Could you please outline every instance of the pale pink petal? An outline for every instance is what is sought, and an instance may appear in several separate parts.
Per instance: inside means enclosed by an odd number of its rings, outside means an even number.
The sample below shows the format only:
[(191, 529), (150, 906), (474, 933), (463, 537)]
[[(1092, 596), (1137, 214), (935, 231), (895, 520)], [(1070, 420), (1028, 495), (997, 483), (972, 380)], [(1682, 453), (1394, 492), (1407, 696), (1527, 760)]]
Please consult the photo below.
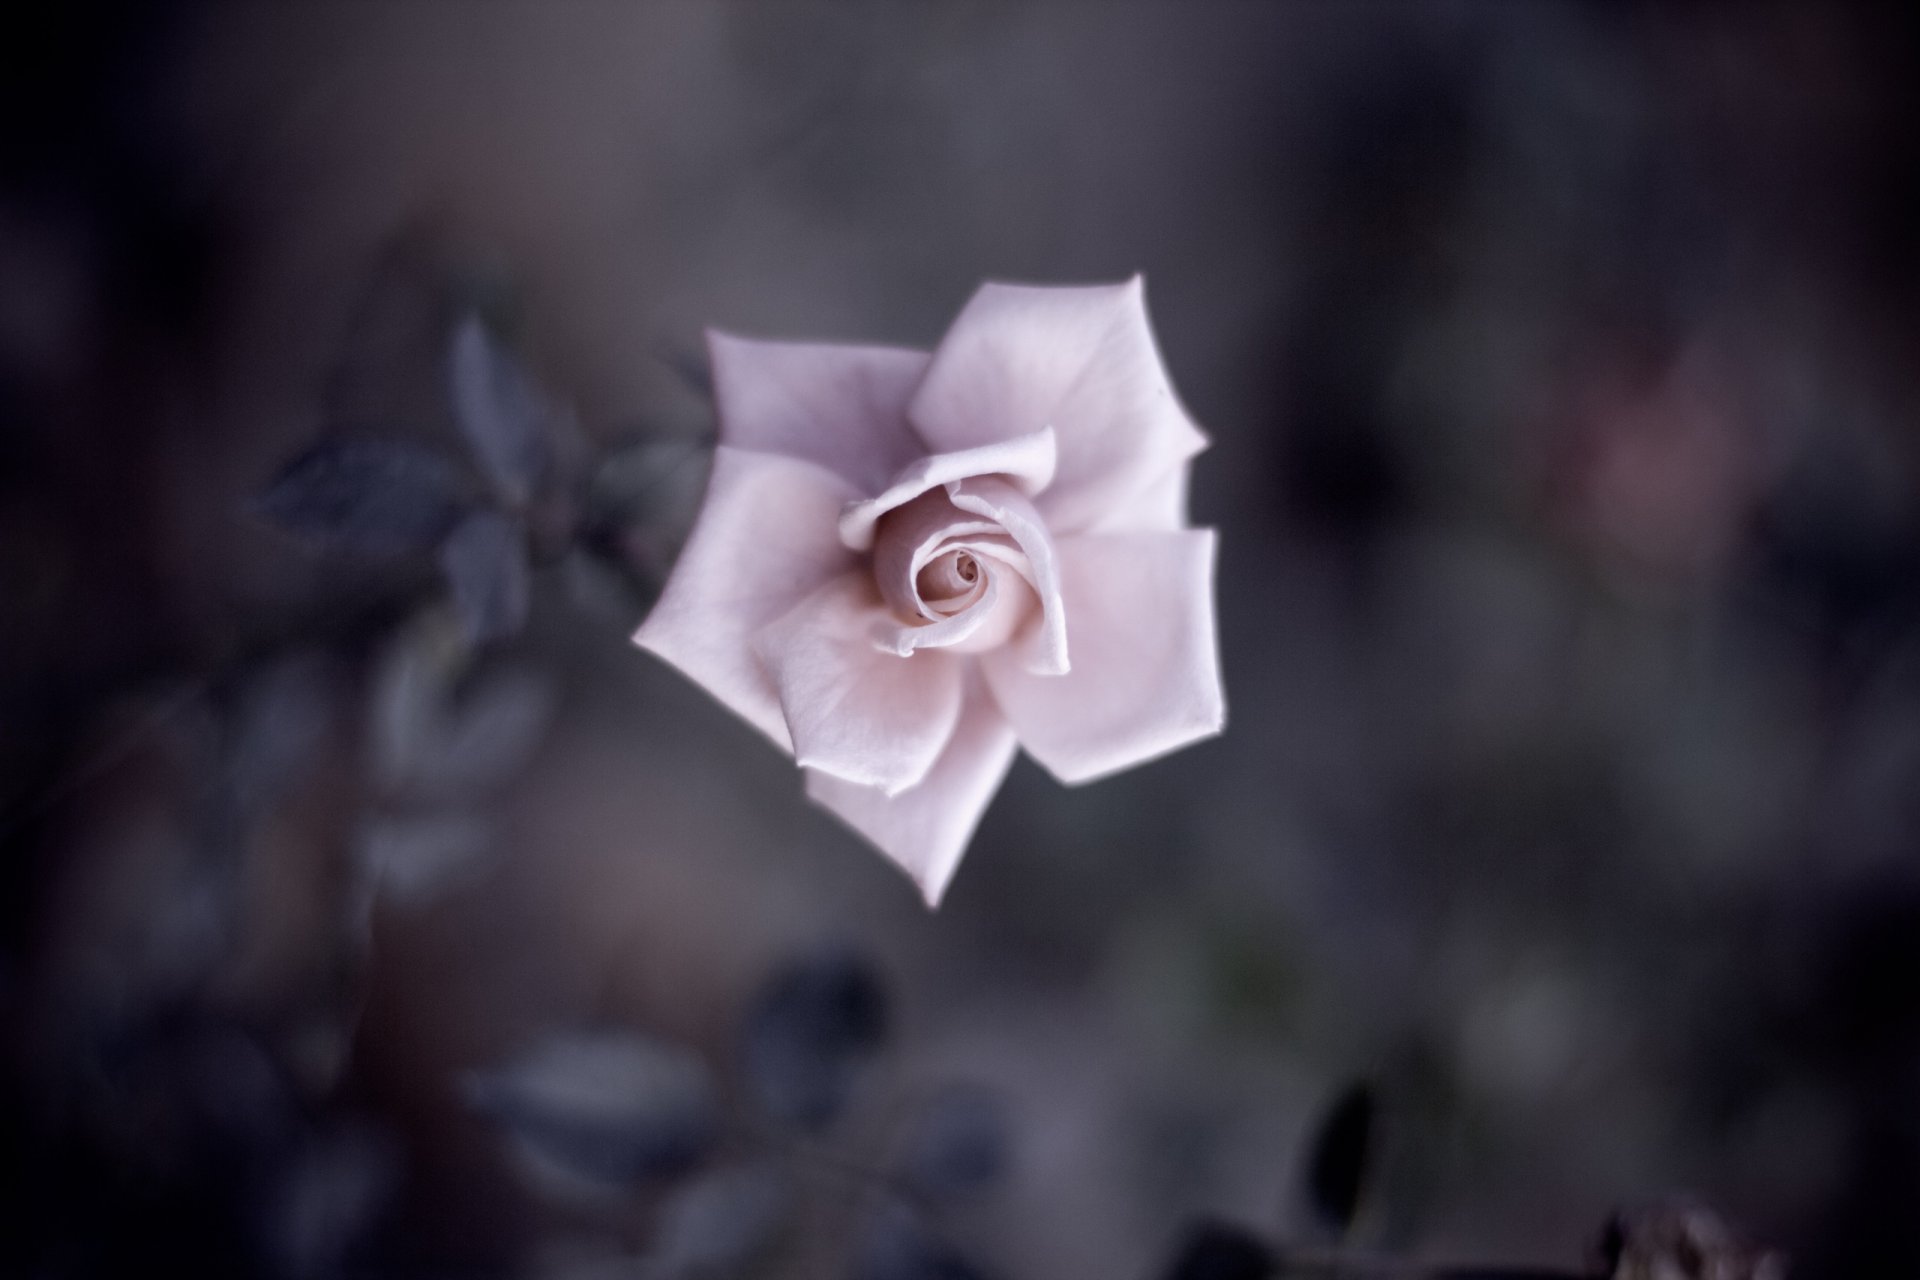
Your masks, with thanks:
[(979, 820), (1004, 777), (1016, 750), (1014, 733), (991, 699), (978, 690), (969, 698), (950, 741), (934, 766), (918, 785), (891, 798), (874, 788), (857, 786), (819, 772), (808, 773), (807, 794), (869, 840), (913, 879), (930, 907), (937, 906)]
[(1027, 576), (1042, 607), (1036, 631), (1016, 647), (1026, 667), (1037, 674), (1059, 675), (1069, 670), (1068, 621), (1061, 599), (1060, 576), (1053, 540), (1030, 500), (1016, 488), (997, 477), (985, 476), (949, 485), (949, 498), (956, 508), (989, 519), (1007, 532), (1025, 554), (1029, 569)]
[(988, 475), (1006, 476), (1026, 494), (1037, 494), (1052, 482), (1056, 465), (1056, 439), (1051, 429), (1040, 429), (1032, 433), (989, 442), (978, 447), (924, 457), (908, 465), (874, 498), (847, 506), (839, 525), (841, 540), (852, 550), (866, 550), (873, 545), (875, 526), (882, 516), (939, 486), (972, 477)]
[[(874, 575), (881, 595), (893, 612), (893, 623), (876, 630), (878, 644), (903, 656), (920, 649), (949, 648), (957, 652), (979, 652), (1006, 643), (1037, 610), (1036, 557), (1048, 583), (1054, 580), (1050, 546), (1025, 495), (1007, 480), (994, 476), (954, 482), (920, 495), (887, 514), (879, 526), (873, 555)], [(941, 588), (935, 601), (922, 594), (927, 573), (951, 561), (978, 576)], [(969, 486), (980, 490), (966, 500), (971, 510), (957, 504), (956, 495)], [(1037, 637), (1032, 642), (1036, 653), (1043, 647)], [(1027, 627), (1037, 636), (1045, 627)]]
[[(872, 631), (874, 643), (886, 651), (904, 657), (919, 651), (952, 648), (968, 652), (974, 651), (969, 642), (976, 640), (996, 619), (1001, 608), (1001, 589), (997, 575), (989, 572), (977, 597), (963, 609), (938, 621), (904, 624), (891, 617), (880, 620)], [(1000, 638), (1012, 631), (1009, 626)]]
[(940, 452), (973, 449), (1053, 427), (1059, 444), (1055, 479), (1038, 504), (1056, 535), (1084, 530), (1132, 501), (1205, 446), (1206, 440), (1175, 398), (1148, 322), (1141, 279), (1137, 277), (1119, 286), (1042, 288), (988, 283), (978, 291), (944, 337), (907, 411), (911, 422), (930, 448)]
[(758, 341), (709, 330), (708, 341), (722, 443), (738, 448), (804, 459), (820, 464), (851, 482), (862, 496), (876, 492), (903, 468), (927, 452), (906, 423), (905, 407), (929, 361), (925, 353), (894, 348)]
[(901, 618), (921, 616), (931, 621), (935, 614), (924, 608), (916, 583), (920, 570), (941, 546), (957, 536), (996, 533), (996, 525), (956, 508), (943, 490), (922, 494), (891, 512), (883, 534), (873, 546), (874, 575), (884, 598)]
[(1056, 546), (1073, 661), (1069, 674), (1047, 677), (1028, 672), (1010, 648), (986, 655), (980, 660), (990, 688), (1017, 732), (1022, 746), (1062, 782), (1079, 783), (1143, 762), (1218, 732), (1225, 720), (1215, 641), (1213, 600), (1214, 532), (1203, 530), (1087, 535), (1059, 540)]
[(891, 794), (920, 782), (950, 738), (960, 714), (964, 669), (959, 659), (937, 651), (900, 656), (877, 647), (875, 630), (894, 621), (868, 574), (861, 569), (828, 582), (757, 633), (754, 647), (779, 691), (780, 706), (791, 735), (797, 762), (804, 767)]
[(1104, 514), (1089, 527), (1088, 532), (1167, 531), (1183, 529), (1189, 525), (1188, 500), (1191, 465), (1184, 461), (1127, 502)]
[(717, 447), (705, 501), (662, 595), (633, 639), (672, 664), (785, 749), (792, 747), (776, 689), (750, 648), (751, 636), (830, 579), (855, 567), (859, 559), (840, 545), (834, 522), (852, 491), (847, 481), (811, 462), (724, 447)]

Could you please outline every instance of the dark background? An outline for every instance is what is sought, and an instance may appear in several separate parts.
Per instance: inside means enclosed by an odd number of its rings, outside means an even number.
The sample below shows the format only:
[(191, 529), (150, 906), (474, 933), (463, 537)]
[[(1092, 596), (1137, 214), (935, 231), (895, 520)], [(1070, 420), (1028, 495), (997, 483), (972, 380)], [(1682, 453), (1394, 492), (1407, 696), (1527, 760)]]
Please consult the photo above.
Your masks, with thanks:
[[(999, 1181), (934, 1213), (938, 1234), (988, 1276), (1152, 1278), (1196, 1214), (1229, 1217), (1276, 1241), (1325, 1238), (1301, 1187), (1326, 1110), (1357, 1084), (1376, 1107), (1354, 1244), (1413, 1256), (1574, 1266), (1612, 1207), (1690, 1191), (1821, 1278), (1920, 1272), (1920, 504), (1915, 23), (1844, 6), (401, 3), (51, 6), (0, 36), (0, 952), (6, 1251), (27, 1276), (120, 1275), (162, 1257), (214, 1274), (670, 1276), (657, 1242), (677, 1187), (764, 1149), (749, 1125), (683, 1168), (618, 1177), (620, 1196), (573, 1198), (529, 1174), (462, 1079), (571, 1028), (622, 1028), (692, 1052), (735, 1097), (738, 1028), (792, 956), (851, 967), (886, 995), (885, 1040), (838, 1129), (775, 1149), (801, 1190), (753, 1275), (966, 1275), (847, 1259), (891, 1176), (823, 1179), (818, 1168), (883, 1165), (914, 1099), (962, 1085), (989, 1099)], [(1077, 791), (1018, 764), (936, 916), (887, 865), (804, 800), (790, 763), (626, 638), (698, 494), (700, 329), (930, 345), (979, 281), (1110, 282), (1140, 270), (1174, 383), (1216, 443), (1195, 467), (1194, 520), (1221, 528), (1220, 625), (1231, 721), (1224, 738)], [(573, 420), (581, 475), (616, 453), (644, 476), (619, 519), (535, 512), (532, 620), (478, 656), (445, 639), (432, 555), (337, 553), (277, 529), (253, 501), (303, 448), (345, 434), (451, 441), (437, 343), (463, 307), (486, 313)], [(370, 833), (422, 809), (380, 763), (409, 660), (461, 691), (494, 676), (504, 746), (398, 841), (418, 876), (368, 877)]]

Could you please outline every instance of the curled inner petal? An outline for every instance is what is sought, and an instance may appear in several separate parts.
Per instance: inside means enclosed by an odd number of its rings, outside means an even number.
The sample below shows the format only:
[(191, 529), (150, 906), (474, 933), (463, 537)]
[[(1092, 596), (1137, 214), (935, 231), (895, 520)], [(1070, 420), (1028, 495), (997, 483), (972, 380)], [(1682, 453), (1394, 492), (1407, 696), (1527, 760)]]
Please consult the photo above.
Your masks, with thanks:
[(961, 546), (949, 545), (942, 548), (915, 576), (914, 587), (922, 608), (940, 616), (949, 616), (975, 601), (984, 589), (986, 573), (972, 552)]
[[(989, 520), (957, 510), (940, 489), (917, 497), (889, 513), (879, 522), (873, 556), (875, 582), (888, 605), (903, 622), (934, 621), (963, 607), (959, 598), (974, 588), (958, 591), (946, 589), (945, 571), (934, 567), (957, 538), (995, 534), (999, 528)], [(922, 577), (934, 568), (929, 590), (922, 587)], [(984, 588), (984, 581), (975, 558), (976, 582)], [(944, 610), (933, 608), (934, 601), (948, 605)]]
[(985, 476), (948, 485), (948, 496), (957, 510), (991, 522), (1001, 531), (1000, 537), (1018, 558), (1018, 568), (1039, 607), (1037, 625), (1026, 628), (1016, 641), (1025, 667), (1035, 675), (1056, 676), (1070, 670), (1065, 618), (1053, 540), (1031, 503), (1016, 488), (997, 477)]
[(843, 509), (838, 528), (842, 543), (851, 550), (864, 551), (874, 546), (880, 522), (930, 491), (971, 477), (998, 476), (1027, 494), (1041, 493), (1052, 481), (1056, 458), (1056, 444), (1052, 428), (1044, 427), (1029, 434), (968, 449), (925, 457), (901, 470), (887, 488), (874, 498), (850, 503)]
[(945, 488), (919, 495), (884, 515), (876, 526), (873, 562), (876, 584), (895, 621), (876, 626), (874, 640), (879, 647), (904, 656), (925, 648), (952, 648), (960, 652), (974, 652), (1004, 644), (1038, 608), (1036, 574), (1025, 548), (996, 521), (960, 509)]
[(1001, 586), (991, 575), (983, 579), (983, 589), (971, 604), (937, 621), (902, 624), (884, 621), (875, 626), (873, 640), (877, 647), (904, 657), (922, 649), (952, 648), (964, 652), (976, 651), (992, 636), (1004, 637), (1006, 630), (1001, 624)]

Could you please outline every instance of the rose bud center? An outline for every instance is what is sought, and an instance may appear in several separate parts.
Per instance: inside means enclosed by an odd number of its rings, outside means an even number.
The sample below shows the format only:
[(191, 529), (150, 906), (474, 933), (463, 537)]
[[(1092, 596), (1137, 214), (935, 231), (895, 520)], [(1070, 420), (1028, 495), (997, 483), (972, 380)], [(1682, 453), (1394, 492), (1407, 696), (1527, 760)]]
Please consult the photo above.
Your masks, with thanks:
[(964, 606), (980, 581), (983, 571), (972, 553), (964, 548), (950, 548), (937, 555), (920, 570), (915, 579), (915, 589), (922, 604), (938, 613), (948, 614)]
[(908, 653), (917, 648), (949, 648), (966, 653), (1000, 645), (1037, 610), (1028, 557), (1000, 524), (958, 509), (944, 490), (936, 488), (883, 515), (874, 529), (873, 568), (876, 584), (900, 624), (921, 633), (902, 646), (903, 636), (887, 645)]

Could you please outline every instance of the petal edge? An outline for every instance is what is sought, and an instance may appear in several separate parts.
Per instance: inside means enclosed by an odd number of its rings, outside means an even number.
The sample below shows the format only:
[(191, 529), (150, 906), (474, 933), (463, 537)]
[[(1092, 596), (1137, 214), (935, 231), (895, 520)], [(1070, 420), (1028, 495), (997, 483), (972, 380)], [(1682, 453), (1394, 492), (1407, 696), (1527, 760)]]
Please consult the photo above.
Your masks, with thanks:
[(722, 444), (814, 462), (845, 478), (862, 495), (877, 491), (894, 474), (926, 451), (908, 425), (905, 410), (931, 358), (924, 352), (889, 347), (772, 341), (746, 338), (711, 329), (706, 333)]
[(950, 742), (923, 782), (891, 799), (872, 788), (864, 788), (812, 771), (808, 772), (807, 795), (867, 840), (914, 881), (930, 909), (937, 908), (980, 820), (1011, 764), (1017, 748), (1013, 730), (983, 690), (972, 690)]
[(823, 583), (853, 566), (855, 558), (840, 545), (832, 523), (852, 490), (843, 479), (810, 462), (718, 446), (704, 501), (661, 595), (631, 639), (661, 657), (785, 750), (793, 749), (775, 687), (751, 651), (751, 636)]
[(1022, 747), (1064, 784), (1080, 784), (1140, 764), (1219, 733), (1226, 723), (1215, 632), (1213, 589), (1216, 536), (1211, 528), (1170, 532), (1091, 534), (1060, 540), (1057, 546), (1073, 667), (1059, 676), (1033, 675), (1006, 649), (985, 656), (981, 664), (989, 687), (1018, 734)]

